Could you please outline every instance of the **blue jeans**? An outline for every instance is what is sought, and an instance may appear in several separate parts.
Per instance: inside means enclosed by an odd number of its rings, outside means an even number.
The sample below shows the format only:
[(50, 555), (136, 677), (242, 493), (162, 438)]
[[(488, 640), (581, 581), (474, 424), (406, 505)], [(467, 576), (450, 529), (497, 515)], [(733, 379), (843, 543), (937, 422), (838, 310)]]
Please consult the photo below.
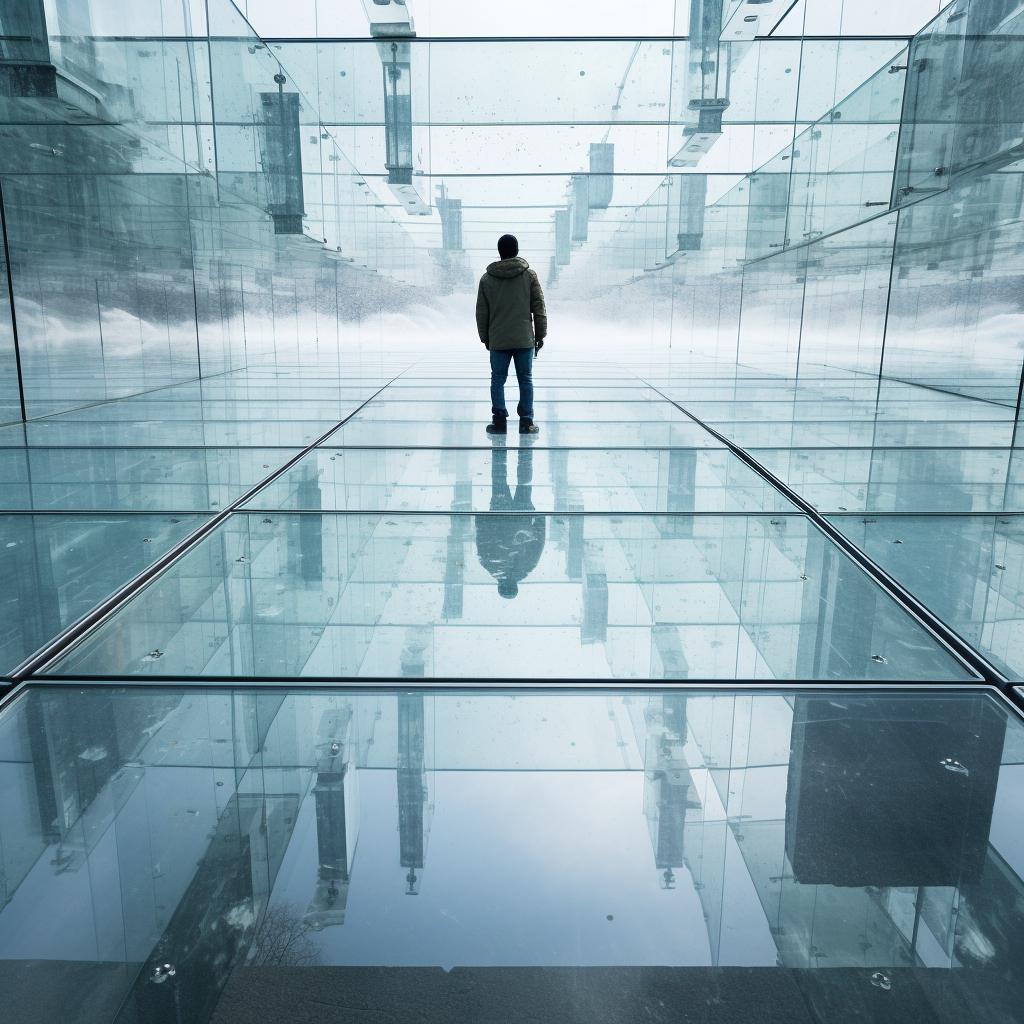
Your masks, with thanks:
[(532, 367), (534, 347), (499, 351), (490, 350), (492, 414), (506, 418), (508, 414), (505, 404), (504, 386), (507, 379), (510, 363), (514, 360), (520, 395), (517, 411), (521, 419), (533, 420), (533, 396)]

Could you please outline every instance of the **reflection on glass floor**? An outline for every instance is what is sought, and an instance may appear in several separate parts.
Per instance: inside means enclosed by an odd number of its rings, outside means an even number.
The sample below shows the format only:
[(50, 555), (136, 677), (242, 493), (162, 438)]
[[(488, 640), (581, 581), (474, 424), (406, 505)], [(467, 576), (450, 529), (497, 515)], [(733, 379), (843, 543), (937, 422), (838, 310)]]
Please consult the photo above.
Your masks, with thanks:
[(203, 523), (208, 517), (194, 514), (127, 515), (95, 514), (75, 515), (0, 514), (0, 672), (7, 673), (40, 647)]
[(1018, 515), (910, 515), (830, 516), (831, 521), (884, 569), (897, 578), (971, 644), (981, 650), (1012, 679), (1024, 679), (1024, 516)]
[(55, 1020), (177, 1022), (352, 1019), (352, 1006), (399, 1020), (685, 1020), (695, 1001), (714, 1006), (702, 1020), (983, 1022), (1024, 1020), (1024, 849), (1020, 797), (1024, 776), (1024, 726), (1005, 704), (979, 690), (848, 690), (742, 693), (630, 689), (599, 693), (373, 692), (179, 688), (31, 687), (0, 715), (0, 766), (6, 798), (0, 808), (0, 953), (7, 1006), (23, 1024)]
[[(432, 364), (398, 354), (364, 378), (328, 367), (245, 371), (36, 421), (0, 449), (7, 485), (2, 498), (31, 544), (10, 536), (0, 574), (19, 604), (3, 648), (7, 671), (199, 524), (198, 514), (217, 514), (333, 428), (330, 436), (252, 496), (246, 505), (61, 662), (57, 672), (106, 676), (195, 674), (243, 676), (497, 678), (932, 679), (972, 677), (797, 510), (792, 500), (691, 417), (690, 412), (734, 440), (751, 424), (772, 434), (766, 447), (747, 448), (754, 461), (812, 505), (1012, 679), (1024, 673), (1024, 607), (1007, 588), (1014, 577), (1013, 511), (1022, 508), (1021, 462), (1007, 437), (973, 448), (959, 435), (1004, 417), (1004, 406), (836, 371), (796, 381), (734, 366), (696, 362), (668, 377), (655, 366), (645, 379), (607, 362), (537, 360), (537, 437), (485, 435), (489, 408), (480, 364), (451, 351), (441, 378)], [(904, 533), (879, 542), (872, 520), (885, 513), (918, 514)], [(915, 425), (897, 444), (880, 437), (894, 415)], [(119, 522), (128, 532), (116, 558), (109, 545)], [(133, 515), (165, 516), (166, 534)], [(969, 528), (953, 512), (993, 517)], [(58, 525), (70, 543), (52, 543)], [(542, 642), (522, 644), (527, 629)]]
[(52, 670), (63, 675), (154, 676), (200, 675), (340, 678), (421, 676), (443, 678), (969, 679), (973, 676), (803, 516), (537, 514), (522, 476), (513, 491), (503, 482), (491, 491), (490, 511), (474, 515), (274, 513), (236, 514), (57, 663)]
[[(506, 488), (523, 483), (530, 489), (530, 502), (537, 511), (640, 512), (796, 512), (793, 503), (725, 448), (625, 448), (609, 450), (541, 447), (543, 439), (533, 438), (509, 451), (508, 435), (487, 442), (487, 448), (345, 449), (339, 446), (318, 448), (247, 502), (245, 508), (299, 510), (484, 511), (498, 509)], [(479, 442), (479, 416), (460, 425), (466, 443)], [(557, 435), (557, 425), (545, 421), (546, 434)]]

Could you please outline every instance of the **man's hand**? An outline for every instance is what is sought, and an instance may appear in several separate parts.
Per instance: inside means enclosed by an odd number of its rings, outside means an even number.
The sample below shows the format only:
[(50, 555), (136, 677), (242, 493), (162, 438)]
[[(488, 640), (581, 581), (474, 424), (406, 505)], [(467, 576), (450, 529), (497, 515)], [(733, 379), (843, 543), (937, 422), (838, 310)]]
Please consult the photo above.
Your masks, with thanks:
[(544, 339), (537, 339), (535, 342), (535, 355), (539, 354), (539, 351), (543, 348), (544, 344)]

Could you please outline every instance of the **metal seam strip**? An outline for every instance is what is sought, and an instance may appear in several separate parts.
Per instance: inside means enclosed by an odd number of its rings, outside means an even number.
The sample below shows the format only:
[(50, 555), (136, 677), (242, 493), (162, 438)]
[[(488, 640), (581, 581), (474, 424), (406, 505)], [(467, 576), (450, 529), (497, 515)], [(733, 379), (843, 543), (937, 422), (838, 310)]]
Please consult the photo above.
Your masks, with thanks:
[(943, 647), (960, 663), (988, 683), (1005, 690), (1009, 681), (1001, 672), (909, 591), (836, 528), (812, 505), (739, 446), (653, 386), (647, 385), (696, 423), (729, 448), (731, 452), (792, 502), (827, 537), (872, 578), (875, 583), (909, 614)]
[(312, 692), (326, 689), (350, 691), (411, 692), (415, 691), (500, 693), (508, 690), (546, 692), (589, 692), (682, 691), (786, 694), (791, 693), (864, 691), (906, 694), (964, 692), (989, 692), (1010, 704), (1009, 696), (995, 685), (981, 681), (950, 683), (911, 682), (907, 683), (883, 682), (865, 684), (864, 680), (799, 681), (742, 679), (633, 679), (497, 678), (417, 677), (324, 677), (294, 678), (242, 676), (176, 677), (145, 677), (145, 681), (119, 676), (81, 676), (31, 678), (18, 684), (0, 699), (0, 711), (10, 703), (14, 695), (32, 687), (80, 689), (84, 687), (136, 687), (148, 690), (217, 690), (241, 688), (292, 693)]
[(210, 519), (165, 552), (152, 563), (59, 633), (42, 647), (8, 673), (8, 678), (18, 684), (44, 668), (105, 621), (123, 604), (177, 560), (213, 532), (243, 505), (325, 441), (358, 413), (397, 378), (396, 376), (340, 421), (309, 445), (233, 501)]

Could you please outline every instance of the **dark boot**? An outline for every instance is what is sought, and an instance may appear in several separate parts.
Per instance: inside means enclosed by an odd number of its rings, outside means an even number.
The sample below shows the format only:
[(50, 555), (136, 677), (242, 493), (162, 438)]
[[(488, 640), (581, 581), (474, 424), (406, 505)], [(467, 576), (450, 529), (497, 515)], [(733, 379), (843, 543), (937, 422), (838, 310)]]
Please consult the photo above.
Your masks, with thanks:
[(520, 418), (519, 433), (522, 434), (529, 434), (534, 435), (539, 433), (539, 428), (534, 423), (532, 419)]
[(507, 434), (507, 418), (494, 414), (492, 419), (492, 423), (486, 427), (487, 434)]

